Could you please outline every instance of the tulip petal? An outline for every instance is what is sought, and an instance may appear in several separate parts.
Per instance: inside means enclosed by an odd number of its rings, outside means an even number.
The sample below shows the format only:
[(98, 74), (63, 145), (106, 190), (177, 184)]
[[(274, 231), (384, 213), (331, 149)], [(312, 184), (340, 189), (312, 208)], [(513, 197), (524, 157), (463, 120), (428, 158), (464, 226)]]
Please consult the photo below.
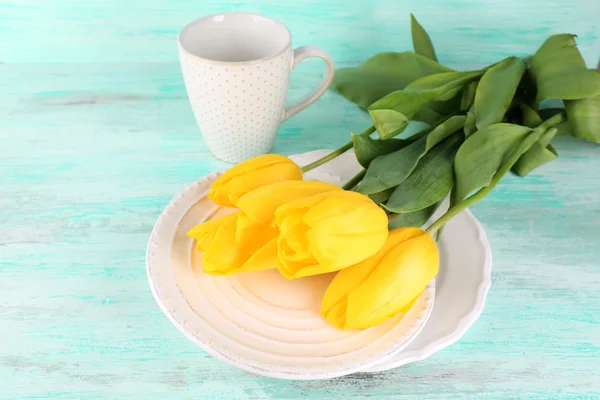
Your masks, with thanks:
[(255, 189), (278, 181), (289, 180), (302, 180), (302, 171), (296, 164), (284, 163), (261, 168), (247, 173), (242, 176), (234, 178), (224, 187), (227, 192), (229, 192), (228, 197), (230, 204), (237, 206), (237, 201), (245, 194)]
[(197, 240), (197, 249), (204, 252), (213, 240), (218, 229), (220, 227), (225, 224), (233, 224), (237, 219), (240, 212), (234, 212), (221, 217), (210, 220), (195, 226), (187, 232), (187, 236)]
[(237, 220), (235, 236), (237, 246), (244, 248), (246, 252), (251, 254), (257, 251), (267, 243), (278, 236), (279, 230), (276, 226), (272, 226), (268, 224), (255, 223), (242, 212), (241, 212)]
[(251, 239), (254, 232), (253, 228), (256, 226), (256, 223), (245, 214), (241, 211), (237, 219), (236, 228), (236, 232), (235, 237), (238, 244), (244, 243)]
[(344, 269), (337, 273), (325, 292), (321, 305), (322, 314), (327, 313), (335, 306), (343, 302), (344, 304), (344, 313), (346, 312), (345, 307), (348, 294), (357, 289), (369, 276), (389, 251), (403, 242), (423, 234), (422, 230), (418, 228), (406, 227), (391, 230), (387, 239), (383, 247), (374, 255), (359, 263)]
[[(350, 210), (345, 210), (339, 215), (320, 220), (311, 219), (315, 214), (309, 215), (313, 210), (317, 210), (326, 202), (323, 202), (306, 213), (304, 220), (306, 224), (317, 230), (324, 235), (348, 236), (369, 233), (381, 232), (383, 224), (387, 227), (388, 220), (385, 211), (374, 203), (354, 204)], [(339, 207), (332, 204), (331, 207)]]
[(245, 253), (235, 242), (235, 220), (231, 220), (229, 223), (225, 223), (219, 226), (212, 241), (204, 253), (202, 260), (204, 272), (213, 275), (226, 275), (238, 272), (249, 257), (249, 254)]
[(282, 238), (292, 252), (303, 253), (309, 251), (309, 244), (307, 237), (308, 226), (302, 222), (301, 216), (297, 215), (291, 215), (281, 222), (280, 229)]
[(387, 231), (382, 231), (369, 234), (365, 234), (350, 236), (338, 236), (317, 234), (314, 230), (309, 232), (308, 236), (310, 244), (310, 248), (316, 260), (321, 264), (330, 266), (328, 269), (330, 272), (346, 268), (362, 261), (372, 256), (378, 252), (384, 244), (387, 236)]
[(330, 309), (326, 311), (321, 310), (321, 314), (336, 328), (339, 329), (343, 329), (345, 325), (346, 321), (346, 311), (347, 305), (345, 300), (335, 305)]
[[(322, 264), (331, 264), (335, 266), (330, 270), (336, 270), (347, 267), (362, 261), (378, 252), (384, 245), (388, 236), (386, 213), (371, 201), (365, 202), (361, 199), (351, 210), (344, 210), (342, 215), (332, 216), (320, 221), (314, 212), (325, 206), (328, 206), (327, 213), (333, 208), (338, 207), (335, 203), (324, 201), (319, 204), (306, 213), (304, 220), (313, 227), (309, 235), (310, 247), (316, 259)], [(367, 196), (357, 195), (364, 198)]]
[(269, 223), (274, 222), (274, 214), (278, 207), (293, 200), (325, 192), (343, 190), (338, 186), (324, 182), (307, 180), (288, 180), (275, 182), (255, 189), (245, 194), (238, 199), (237, 205), (243, 213), (256, 222)]
[[(275, 212), (275, 216), (276, 224), (280, 226), (285, 218), (292, 214), (303, 215), (312, 207), (319, 203), (324, 199), (336, 192), (325, 192), (314, 195), (296, 199), (284, 204), (277, 208)], [(344, 190), (339, 193), (346, 193)]]
[(243, 175), (249, 172), (275, 164), (280, 163), (293, 163), (293, 161), (287, 157), (277, 154), (263, 154), (241, 162), (230, 168), (220, 177), (214, 182), (223, 181), (228, 181), (233, 177)]
[[(378, 254), (350, 267), (344, 269), (338, 272), (327, 288), (321, 303), (321, 313), (328, 313), (335, 306), (343, 302), (345, 305), (348, 294), (360, 286), (372, 272), (379, 262), (382, 257)], [(344, 313), (346, 312), (344, 305)]]
[(261, 248), (257, 251), (248, 259), (239, 272), (246, 272), (259, 271), (277, 268), (278, 263), (277, 248), (277, 240), (278, 239), (274, 238)]
[(345, 329), (364, 328), (378, 324), (407, 307), (424, 289), (429, 281), (435, 277), (439, 268), (439, 253), (434, 239), (428, 233), (424, 233), (400, 244), (387, 253), (362, 285), (348, 295), (348, 303)]
[(212, 184), (208, 197), (216, 203), (221, 205), (234, 207), (241, 196), (257, 188), (277, 181), (288, 180), (302, 180), (302, 171), (300, 167), (288, 158), (280, 155), (272, 154), (267, 154), (250, 159), (238, 164), (227, 171)]
[(287, 260), (282, 260), (280, 256), (279, 261), (279, 265), (278, 267), (283, 276), (289, 279), (295, 279), (303, 277), (327, 273), (329, 272), (333, 272), (336, 270), (328, 270), (327, 266), (325, 266), (318, 264), (311, 264), (307, 262), (294, 262)]
[(299, 272), (307, 268), (312, 268), (319, 267), (312, 254), (308, 251), (296, 252), (290, 247), (288, 242), (282, 234), (278, 238), (278, 258), (279, 262), (278, 267), (283, 276), (290, 280), (304, 275), (300, 275)]
[[(324, 193), (319, 201), (317, 202), (305, 213), (304, 220), (309, 226), (313, 227), (324, 221), (345, 219), (348, 214), (372, 207), (380, 210), (385, 214), (373, 201), (366, 196), (356, 192), (346, 191), (341, 192)], [(350, 223), (347, 227), (351, 227)], [(364, 221), (361, 225), (364, 226)]]

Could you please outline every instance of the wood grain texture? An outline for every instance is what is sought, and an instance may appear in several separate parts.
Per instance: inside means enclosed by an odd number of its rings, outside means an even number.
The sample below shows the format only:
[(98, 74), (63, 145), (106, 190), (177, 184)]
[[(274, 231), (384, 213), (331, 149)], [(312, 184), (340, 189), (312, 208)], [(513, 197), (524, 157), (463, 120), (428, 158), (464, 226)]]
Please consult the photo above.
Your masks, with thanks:
[[(258, 12), (278, 18), (290, 27), (296, 45), (315, 44), (328, 49), (339, 66), (355, 65), (378, 51), (411, 49), (409, 12), (414, 12), (430, 34), (441, 62), (460, 69), (487, 64), (508, 55), (531, 53), (552, 32), (576, 32), (586, 63), (595, 65), (600, 54), (600, 3), (594, 0), (408, 1), (234, 1), (134, 0), (83, 2), (75, 0), (9, 0), (0, 4), (0, 399), (224, 399), (443, 398), (599, 399), (600, 393), (600, 211), (599, 146), (564, 137), (554, 141), (560, 157), (526, 178), (510, 177), (473, 210), (485, 226), (494, 252), (493, 285), (483, 315), (460, 342), (426, 360), (385, 373), (360, 374), (324, 382), (291, 382), (255, 377), (211, 358), (187, 340), (164, 317), (152, 297), (146, 281), (144, 259), (146, 243), (155, 220), (173, 195), (200, 176), (227, 166), (211, 157), (198, 131), (184, 89), (177, 58), (176, 37), (179, 28), (194, 17), (218, 11), (242, 10)], [(366, 116), (337, 96), (328, 92), (318, 103), (282, 125), (274, 151), (286, 154), (336, 147), (369, 125)], [(297, 98), (318, 81), (323, 65), (306, 61), (293, 74), (290, 98)]]

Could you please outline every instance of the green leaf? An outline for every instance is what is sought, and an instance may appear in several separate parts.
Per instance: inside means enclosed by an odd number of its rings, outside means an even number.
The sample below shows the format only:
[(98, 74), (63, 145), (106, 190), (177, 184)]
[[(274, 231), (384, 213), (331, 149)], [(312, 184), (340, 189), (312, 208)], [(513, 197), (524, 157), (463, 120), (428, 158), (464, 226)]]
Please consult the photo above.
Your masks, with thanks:
[(456, 134), (447, 139), (423, 156), (407, 179), (397, 186), (384, 207), (389, 211), (397, 213), (408, 213), (426, 208), (444, 199), (448, 194), (454, 184), (454, 177), (453, 164), (455, 155), (463, 136)]
[(536, 127), (542, 123), (543, 121), (542, 117), (531, 107), (524, 103), (518, 104), (522, 114), (522, 125), (532, 128)]
[(353, 145), (357, 160), (363, 167), (367, 168), (372, 160), (381, 155), (387, 154), (405, 147), (412, 142), (401, 139), (377, 140), (365, 135), (356, 135), (352, 134)]
[(426, 136), (395, 152), (380, 156), (371, 161), (365, 177), (358, 186), (358, 192), (365, 194), (373, 194), (396, 186), (406, 179), (413, 170), (419, 160), (426, 153)]
[(539, 103), (546, 99), (556, 99), (575, 100), (600, 95), (600, 72), (592, 70), (587, 70), (585, 63), (576, 45), (575, 36), (568, 34), (552, 35), (546, 40), (530, 60), (530, 72), (536, 81), (537, 89), (536, 103)]
[(453, 200), (454, 204), (465, 198), (474, 190), (488, 185), (504, 161), (532, 129), (518, 125), (503, 123), (496, 123), (488, 126), (471, 134), (459, 149), (456, 156), (454, 168), (456, 180), (456, 189), (453, 193)]
[[(537, 89), (535, 80), (529, 68), (525, 71), (518, 88), (516, 97), (522, 102), (526, 104), (531, 105), (535, 104), (535, 100)], [(531, 59), (531, 57), (526, 59), (527, 61)]]
[[(554, 126), (557, 130), (557, 132), (556, 136), (561, 136), (569, 133), (573, 131), (572, 130), (569, 120), (565, 120), (560, 123)], [(593, 141), (595, 140), (590, 140)]]
[(530, 60), (530, 72), (536, 81), (561, 72), (569, 70), (577, 70), (586, 68), (585, 62), (582, 57), (577, 47), (575, 40), (576, 35), (568, 34), (557, 34), (549, 37), (540, 47)]
[(543, 133), (536, 143), (544, 147), (548, 146), (558, 131), (553, 127), (554, 128), (550, 128), (545, 132)]
[(389, 120), (395, 121), (394, 128), (398, 125), (397, 121), (404, 122), (404, 127), (406, 127), (411, 119), (427, 104), (433, 100), (438, 96), (437, 90), (426, 90), (418, 92), (397, 91), (377, 101), (370, 106), (368, 110), (371, 118), (380, 138), (384, 139), (393, 137), (400, 133), (397, 129), (390, 129)]
[(546, 120), (553, 116), (558, 114), (565, 113), (565, 108), (555, 107), (551, 107), (549, 108), (542, 108), (538, 110), (538, 113), (543, 120)]
[(432, 60), (437, 61), (437, 58), (434, 49), (433, 45), (429, 36), (425, 30), (418, 22), (411, 12), (411, 27), (412, 39), (413, 45), (415, 52), (431, 59)]
[(434, 110), (433, 106), (435, 102), (433, 102), (426, 106), (422, 109), (414, 116), (412, 120), (424, 122), (428, 124), (433, 124), (445, 117), (447, 113)]
[(380, 109), (382, 110), (369, 111), (369, 113), (377, 130), (378, 135), (382, 139), (388, 139), (396, 136), (402, 132), (408, 125), (414, 113), (409, 118), (404, 114), (392, 109)]
[(445, 72), (454, 71), (424, 56), (410, 52), (383, 52), (370, 58), (358, 67), (336, 69), (334, 81), (331, 88), (354, 103), (365, 109), (374, 102), (395, 91), (403, 89), (410, 83), (424, 76)]
[(477, 129), (475, 123), (475, 118), (474, 113), (473, 115), (471, 111), (469, 111), (466, 116), (466, 118), (464, 128), (464, 132), (466, 137), (472, 135), (475, 131), (476, 133)]
[(376, 203), (381, 205), (381, 204), (385, 203), (389, 199), (395, 188), (390, 188), (383, 191), (371, 194), (367, 196)]
[[(544, 120), (546, 120), (554, 115), (562, 113), (566, 113), (566, 109), (562, 108), (545, 108), (538, 111), (540, 117)], [(561, 136), (568, 133), (573, 132), (569, 122), (569, 119), (566, 119), (553, 127), (557, 129), (556, 136)], [(577, 115), (572, 115), (573, 119)], [(585, 116), (584, 118), (581, 120), (585, 120)]]
[(460, 98), (456, 96), (450, 100), (446, 101), (433, 101), (421, 109), (411, 120), (420, 121), (430, 124), (433, 124), (439, 121), (445, 117), (449, 114), (455, 113), (459, 111), (460, 102)]
[(560, 74), (553, 75), (546, 78), (538, 88), (538, 93), (536, 98), (537, 104), (546, 99), (553, 99), (574, 100), (583, 99), (600, 95), (600, 72), (589, 69), (575, 71), (571, 71)]
[(461, 129), (464, 123), (465, 116), (452, 116), (435, 126), (429, 128), (430, 132), (424, 136), (405, 147), (391, 153), (379, 156), (372, 160), (369, 165), (366, 175), (359, 186), (358, 191), (365, 194), (370, 194), (379, 192), (396, 186), (403, 182), (409, 175), (415, 167), (420, 158), (428, 151), (457, 131)]
[(408, 123), (421, 109), (434, 100), (443, 97), (449, 93), (455, 93), (457, 88), (459, 89), (465, 84), (481, 75), (481, 71), (461, 73), (454, 72), (438, 74), (422, 78), (414, 82), (405, 89), (394, 92), (377, 101), (368, 107), (369, 113), (378, 132), (379, 136), (383, 139), (395, 136), (400, 132), (390, 129), (390, 120), (394, 121), (394, 128), (399, 125), (398, 121), (402, 121)]
[(513, 171), (520, 176), (525, 176), (535, 169), (547, 163), (556, 159), (558, 155), (554, 147), (550, 144), (545, 147), (543, 147), (536, 143), (528, 151), (522, 155), (513, 168)]
[(431, 206), (414, 212), (399, 214), (392, 214), (388, 217), (389, 221), (388, 228), (390, 229), (407, 226), (420, 227), (424, 225), (440, 206), (441, 202)]
[(475, 97), (478, 84), (478, 81), (472, 81), (464, 87), (463, 92), (461, 99), (461, 103), (460, 108), (461, 111), (465, 111), (469, 110), (472, 106), (474, 102)]
[(557, 158), (557, 153), (554, 148), (550, 144), (550, 142), (557, 132), (557, 129), (551, 128), (543, 134), (537, 142), (533, 144), (531, 148), (521, 155), (511, 170), (520, 176), (525, 176), (538, 167)]
[(462, 115), (458, 115), (456, 116), (452, 116), (444, 121), (434, 128), (431, 131), (427, 136), (426, 143), (426, 150), (432, 149), (436, 145), (444, 140), (457, 131), (463, 128), (466, 120), (466, 116)]
[[(428, 89), (442, 89), (442, 94), (438, 97), (440, 101), (447, 101), (453, 98), (461, 91), (463, 86), (466, 83), (478, 78), (484, 74), (484, 71), (467, 71), (465, 72), (448, 72), (435, 74), (420, 78), (408, 85), (405, 89), (407, 91), (418, 91)], [(445, 90), (450, 87), (452, 90)]]
[(481, 129), (492, 124), (500, 122), (504, 116), (510, 105), (527, 66), (525, 60), (515, 57), (509, 57), (487, 70), (481, 78), (479, 82), (471, 112), (474, 115), (476, 128)]
[[(600, 143), (600, 95), (585, 99), (577, 100), (565, 101), (565, 105), (569, 124), (567, 130), (570, 126), (572, 135), (578, 138), (597, 143)], [(565, 130), (564, 126), (556, 126), (559, 130)]]

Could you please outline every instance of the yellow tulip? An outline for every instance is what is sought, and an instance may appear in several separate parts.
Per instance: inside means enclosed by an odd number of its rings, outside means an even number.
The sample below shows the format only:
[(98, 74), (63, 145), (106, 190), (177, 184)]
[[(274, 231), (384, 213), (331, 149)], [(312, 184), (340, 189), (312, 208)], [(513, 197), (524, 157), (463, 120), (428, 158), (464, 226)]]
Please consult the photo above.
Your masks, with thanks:
[(339, 272), (328, 287), (322, 300), (321, 313), (331, 324), (340, 329), (358, 329), (367, 328), (378, 324), (400, 312), (406, 312), (432, 279), (437, 275), (439, 267), (439, 254), (437, 246), (431, 235), (419, 228), (405, 227), (391, 230), (386, 243), (377, 254), (359, 263)]
[(294, 200), (321, 193), (332, 191), (341, 191), (342, 189), (335, 185), (324, 182), (316, 181), (295, 181), (279, 181), (259, 188), (247, 193), (239, 198), (236, 205), (240, 208), (241, 212), (237, 222), (236, 239), (238, 244), (255, 242), (255, 232), (261, 230), (276, 230), (275, 235), (271, 236), (275, 238), (279, 232), (275, 222), (274, 212), (282, 205)]
[(215, 275), (226, 275), (241, 272), (258, 271), (277, 267), (277, 238), (279, 230), (275, 223), (274, 214), (278, 207), (292, 200), (320, 193), (342, 189), (332, 184), (316, 181), (280, 181), (253, 190), (240, 197), (237, 203), (240, 211), (198, 225), (190, 230), (188, 236), (195, 238), (199, 250), (204, 252), (203, 258), (204, 272)]
[(278, 247), (279, 270), (286, 278), (290, 279), (336, 271), (358, 263), (378, 252), (384, 244), (388, 235), (388, 221), (385, 212), (366, 196), (355, 192), (345, 191), (332, 191), (290, 201), (278, 208), (275, 213), (276, 221), (279, 228)]
[(204, 272), (213, 275), (228, 275), (243, 272), (248, 272), (276, 268), (276, 261), (269, 263), (264, 260), (276, 259), (277, 248), (276, 241), (277, 231), (255, 231), (255, 240), (264, 244), (257, 249), (236, 244), (235, 235), (237, 222), (240, 212), (238, 211), (195, 226), (186, 234), (196, 240), (198, 250), (204, 252), (202, 259)]
[(286, 180), (302, 180), (302, 169), (290, 159), (284, 156), (275, 154), (265, 154), (242, 162), (229, 169), (212, 184), (208, 197), (216, 203), (223, 206), (233, 207), (237, 207), (237, 202), (241, 196), (255, 189), (269, 184), (274, 182)]

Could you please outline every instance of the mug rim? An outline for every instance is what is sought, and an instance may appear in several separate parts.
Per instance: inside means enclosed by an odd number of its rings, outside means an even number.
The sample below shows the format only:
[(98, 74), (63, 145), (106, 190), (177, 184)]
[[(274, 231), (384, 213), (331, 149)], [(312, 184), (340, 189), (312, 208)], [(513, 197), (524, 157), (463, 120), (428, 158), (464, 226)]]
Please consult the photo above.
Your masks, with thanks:
[[(292, 40), (291, 33), (286, 25), (275, 19), (261, 14), (248, 12), (226, 12), (222, 13), (217, 13), (208, 15), (195, 19), (184, 26), (180, 31), (178, 35), (178, 48), (188, 56), (195, 58), (201, 61), (214, 64), (229, 65), (240, 65), (260, 63), (266, 61), (276, 58), (290, 49)], [(234, 15), (255, 16), (267, 19), (282, 27), (287, 32), (288, 38), (286, 45), (277, 53), (256, 59), (244, 61), (223, 61), (202, 57), (187, 50), (182, 43), (182, 33), (194, 25), (204, 20), (213, 18), (221, 15)]]

